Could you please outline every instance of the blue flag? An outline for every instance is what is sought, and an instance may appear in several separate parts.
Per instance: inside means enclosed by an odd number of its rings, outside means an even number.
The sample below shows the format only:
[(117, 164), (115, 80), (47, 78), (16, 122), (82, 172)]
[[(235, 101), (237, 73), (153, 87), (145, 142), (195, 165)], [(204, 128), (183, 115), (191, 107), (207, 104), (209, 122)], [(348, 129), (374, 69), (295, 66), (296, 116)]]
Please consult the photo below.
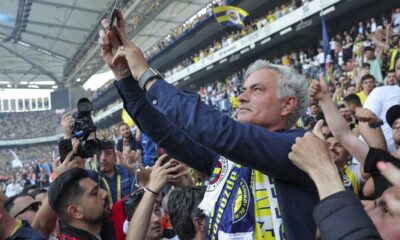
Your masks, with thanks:
[(331, 50), (330, 47), (329, 38), (326, 26), (325, 20), (323, 15), (321, 16), (322, 26), (322, 39), (323, 45), (322, 43), (324, 54), (324, 58), (326, 64), (328, 62), (326, 62), (328, 55), (329, 55)]

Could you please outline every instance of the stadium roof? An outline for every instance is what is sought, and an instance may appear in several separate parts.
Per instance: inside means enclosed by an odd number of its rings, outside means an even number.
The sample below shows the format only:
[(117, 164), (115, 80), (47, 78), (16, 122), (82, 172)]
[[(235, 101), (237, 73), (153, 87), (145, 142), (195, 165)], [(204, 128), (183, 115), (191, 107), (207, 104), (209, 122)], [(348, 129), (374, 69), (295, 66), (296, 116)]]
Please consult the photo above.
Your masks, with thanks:
[[(55, 84), (59, 86), (66, 86), (81, 85), (91, 76), (100, 70), (104, 66), (97, 43), (97, 38), (101, 19), (106, 18), (111, 10), (113, 4), (112, 0), (22, 0), (0, 0), (0, 87), (25, 88), (29, 85), (35, 85), (48, 88)], [(153, 0), (149, 1), (137, 0), (124, 0), (122, 11), (127, 21), (127, 29), (130, 37), (145, 51), (166, 35), (174, 28), (188, 19), (206, 6), (209, 0)]]

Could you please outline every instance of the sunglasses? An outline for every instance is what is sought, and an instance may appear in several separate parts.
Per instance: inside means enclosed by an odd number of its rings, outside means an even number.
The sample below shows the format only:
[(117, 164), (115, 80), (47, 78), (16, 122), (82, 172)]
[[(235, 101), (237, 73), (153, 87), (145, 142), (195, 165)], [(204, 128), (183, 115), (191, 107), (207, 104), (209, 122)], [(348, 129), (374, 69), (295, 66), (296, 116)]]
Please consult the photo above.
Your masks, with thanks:
[(41, 202), (32, 202), (31, 204), (26, 207), (16, 214), (13, 218), (15, 218), (20, 215), (27, 211), (32, 211), (37, 212), (41, 205)]

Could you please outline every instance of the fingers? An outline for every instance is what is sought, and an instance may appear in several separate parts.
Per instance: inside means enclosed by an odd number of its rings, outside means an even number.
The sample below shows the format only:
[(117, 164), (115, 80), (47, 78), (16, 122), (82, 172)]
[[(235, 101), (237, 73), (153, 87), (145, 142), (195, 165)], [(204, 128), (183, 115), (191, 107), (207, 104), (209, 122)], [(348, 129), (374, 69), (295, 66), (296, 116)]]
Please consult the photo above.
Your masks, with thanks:
[(68, 112), (66, 113), (62, 116), (62, 120), (66, 119), (67, 117), (71, 117), (72, 118), (71, 114), (72, 113)]
[[(163, 154), (163, 155), (159, 157), (155, 163), (154, 167), (155, 167), (159, 168), (161, 165), (164, 159), (165, 159), (169, 156), (167, 154)], [(166, 163), (164, 166), (168, 164), (170, 163)]]
[(116, 34), (114, 28), (110, 28), (109, 25), (110, 22), (109, 19), (103, 19), (101, 22), (101, 24), (104, 30), (102, 30), (99, 32), (100, 38), (99, 37), (99, 42), (102, 47), (102, 48), (108, 45), (108, 47), (112, 47), (111, 46), (115, 48), (119, 47), (121, 44), (121, 43)]
[(115, 29), (116, 34), (117, 38), (121, 41), (122, 45), (126, 46), (130, 44), (130, 42), (127, 35), (126, 36), (125, 30), (122, 29), (118, 27), (113, 28)]
[(400, 169), (399, 169), (391, 163), (383, 162), (378, 162), (377, 165), (377, 167), (385, 178), (389, 180), (392, 184), (396, 186), (400, 186)]
[(324, 123), (324, 119), (323, 121), (322, 119), (318, 121), (314, 127), (313, 131), (312, 132), (315, 136), (319, 137), (321, 140), (325, 140), (322, 132), (322, 128)]
[(183, 176), (185, 176), (189, 174), (188, 171), (184, 170), (186, 171), (182, 171), (178, 173), (171, 176), (172, 179), (177, 179)]
[(103, 19), (101, 22), (102, 28), (106, 30), (108, 30), (109, 29), (109, 25), (110, 21), (109, 19)]
[(68, 165), (68, 164), (71, 160), (73, 158), (74, 152), (72, 151), (71, 150), (65, 158), (62, 164), (60, 164), (64, 166)]
[(385, 194), (385, 198), (387, 209), (388, 207), (389, 212), (393, 213), (397, 215), (400, 215), (400, 200), (396, 195), (389, 193), (391, 194)]
[(363, 206), (365, 211), (367, 212), (373, 209), (374, 207), (375, 209), (376, 202), (373, 200), (362, 200), (361, 202)]
[(75, 155), (78, 151), (79, 145), (80, 142), (79, 139), (74, 138), (70, 141), (72, 141), (72, 151)]
[(327, 85), (324, 78), (324, 74), (322, 72), (320, 75), (320, 81), (319, 81), (321, 89), (322, 88), (327, 88)]
[(125, 58), (126, 54), (124, 49), (122, 48), (118, 48), (118, 49), (113, 58), (111, 62), (111, 65), (114, 66), (116, 65), (118, 60), (121, 58)]
[(124, 32), (125, 32), (125, 22), (122, 14), (120, 10), (118, 9), (117, 8), (116, 15), (117, 23), (117, 27)]

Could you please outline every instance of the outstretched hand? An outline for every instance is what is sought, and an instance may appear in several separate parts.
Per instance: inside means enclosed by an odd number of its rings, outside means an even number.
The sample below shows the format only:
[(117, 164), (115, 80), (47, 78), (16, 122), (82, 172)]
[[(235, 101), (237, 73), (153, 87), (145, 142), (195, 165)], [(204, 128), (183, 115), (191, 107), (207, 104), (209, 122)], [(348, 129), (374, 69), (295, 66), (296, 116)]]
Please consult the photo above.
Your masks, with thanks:
[(308, 132), (302, 137), (297, 137), (294, 145), (292, 145), (292, 150), (288, 156), (292, 163), (305, 172), (312, 178), (315, 174), (319, 174), (326, 171), (323, 170), (330, 167), (335, 167), (330, 158), (327, 143), (312, 133)]
[(314, 79), (310, 85), (309, 90), (310, 97), (316, 100), (322, 100), (328, 93), (328, 87), (323, 77), (323, 76), (322, 72), (320, 75), (320, 80), (318, 81)]
[(118, 49), (122, 44), (118, 37), (117, 28), (121, 31), (125, 32), (125, 22), (120, 11), (118, 9), (116, 13), (117, 23), (115, 27), (109, 28), (109, 19), (103, 19), (101, 23), (103, 28), (99, 33), (98, 41), (100, 46), (102, 56), (104, 60), (108, 66), (113, 72), (117, 79), (121, 79), (131, 75), (131, 73), (127, 61), (123, 59), (121, 59), (113, 64), (111, 64), (114, 56)]
[(115, 75), (119, 80), (132, 74), (134, 79), (138, 80), (140, 77), (149, 66), (141, 50), (129, 40), (125, 30), (125, 22), (122, 13), (117, 9), (116, 16), (117, 25), (110, 28), (108, 19), (103, 19), (101, 23), (104, 29), (99, 32), (99, 37), (98, 41), (100, 45), (102, 55), (104, 60), (110, 69), (114, 72)]

